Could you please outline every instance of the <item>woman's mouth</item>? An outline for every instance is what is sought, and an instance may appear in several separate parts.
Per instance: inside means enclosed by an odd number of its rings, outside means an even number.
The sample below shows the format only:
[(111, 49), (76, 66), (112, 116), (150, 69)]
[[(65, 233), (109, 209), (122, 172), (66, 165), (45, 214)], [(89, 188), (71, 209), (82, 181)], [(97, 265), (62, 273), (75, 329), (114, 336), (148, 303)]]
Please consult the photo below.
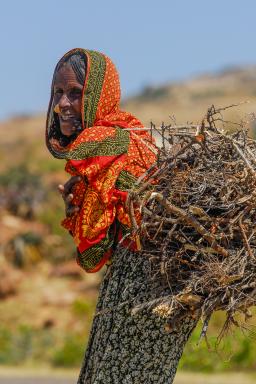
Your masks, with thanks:
[(74, 115), (69, 114), (63, 115), (59, 114), (60, 129), (63, 135), (67, 136), (71, 136), (76, 133), (78, 134), (80, 132), (79, 128), (81, 125), (81, 123), (78, 118)]
[(59, 116), (61, 120), (65, 122), (69, 121), (73, 121), (75, 118), (75, 116), (73, 115), (61, 115)]

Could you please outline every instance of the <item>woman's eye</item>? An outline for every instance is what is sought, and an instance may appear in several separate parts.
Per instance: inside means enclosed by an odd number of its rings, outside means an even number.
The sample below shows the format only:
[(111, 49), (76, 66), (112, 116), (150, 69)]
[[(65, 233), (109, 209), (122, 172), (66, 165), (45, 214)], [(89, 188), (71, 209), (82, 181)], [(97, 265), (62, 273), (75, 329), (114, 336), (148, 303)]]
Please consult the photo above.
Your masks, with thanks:
[(55, 100), (59, 100), (61, 98), (62, 94), (63, 93), (61, 89), (57, 89), (54, 91), (54, 95), (53, 96)]
[(69, 96), (73, 98), (80, 97), (82, 93), (80, 89), (76, 88), (72, 89), (71, 89), (69, 93)]

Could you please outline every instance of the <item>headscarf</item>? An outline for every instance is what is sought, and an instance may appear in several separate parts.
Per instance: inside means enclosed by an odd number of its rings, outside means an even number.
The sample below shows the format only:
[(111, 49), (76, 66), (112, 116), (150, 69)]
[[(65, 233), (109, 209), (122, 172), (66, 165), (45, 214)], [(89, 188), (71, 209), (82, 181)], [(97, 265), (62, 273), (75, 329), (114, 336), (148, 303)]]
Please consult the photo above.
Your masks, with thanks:
[[(76, 184), (73, 190), (74, 199), (71, 203), (80, 207), (80, 211), (63, 220), (62, 224), (72, 235), (76, 244), (78, 253), (77, 260), (80, 266), (88, 272), (96, 272), (104, 265), (111, 256), (117, 244), (125, 235), (131, 226), (129, 215), (125, 204), (128, 196), (128, 191), (139, 177), (156, 161), (156, 148), (150, 135), (144, 130), (141, 122), (131, 114), (120, 110), (120, 85), (118, 73), (112, 61), (104, 54), (94, 51), (77, 48), (66, 53), (56, 67), (69, 55), (77, 53), (83, 56), (86, 63), (86, 74), (83, 87), (82, 104), (82, 132), (68, 145), (62, 146), (60, 139), (54, 134), (58, 127), (58, 116), (54, 111), (53, 95), (54, 77), (53, 81), (51, 95), (47, 116), (46, 137), (46, 145), (55, 158), (67, 159), (65, 170), (72, 175), (82, 175), (82, 181)], [(134, 250), (138, 249), (134, 240), (122, 243)], [(126, 129), (134, 127), (143, 129), (132, 131)]]

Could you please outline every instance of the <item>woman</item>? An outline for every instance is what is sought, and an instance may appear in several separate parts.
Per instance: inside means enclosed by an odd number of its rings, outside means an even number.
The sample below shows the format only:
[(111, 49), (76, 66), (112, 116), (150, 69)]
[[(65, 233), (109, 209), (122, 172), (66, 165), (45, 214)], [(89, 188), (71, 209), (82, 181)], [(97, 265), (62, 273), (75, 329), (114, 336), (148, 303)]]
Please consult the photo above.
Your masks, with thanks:
[[(67, 207), (67, 216), (63, 223), (73, 237), (77, 246), (77, 262), (88, 272), (95, 272), (107, 264), (107, 269), (101, 285), (97, 307), (89, 341), (78, 383), (82, 384), (119, 383), (172, 383), (183, 348), (195, 324), (195, 320), (188, 318), (175, 329), (167, 333), (165, 325), (166, 320), (145, 310), (137, 314), (132, 314), (132, 308), (157, 297), (160, 289), (148, 274), (149, 261), (137, 252), (139, 247), (138, 239), (130, 234), (131, 224), (125, 203), (129, 190), (137, 179), (141, 175), (156, 161), (156, 147), (137, 118), (119, 109), (120, 91), (118, 74), (111, 60), (106, 56), (98, 52), (80, 49), (74, 49), (66, 54), (58, 63), (53, 76), (52, 91), (48, 112), (46, 138), (48, 148), (55, 157), (67, 159), (66, 170), (73, 176), (65, 187), (59, 186)], [(169, 295), (170, 291), (164, 291), (160, 295)], [(132, 132), (133, 126), (142, 129)], [(135, 218), (139, 220), (139, 212), (135, 212)]]

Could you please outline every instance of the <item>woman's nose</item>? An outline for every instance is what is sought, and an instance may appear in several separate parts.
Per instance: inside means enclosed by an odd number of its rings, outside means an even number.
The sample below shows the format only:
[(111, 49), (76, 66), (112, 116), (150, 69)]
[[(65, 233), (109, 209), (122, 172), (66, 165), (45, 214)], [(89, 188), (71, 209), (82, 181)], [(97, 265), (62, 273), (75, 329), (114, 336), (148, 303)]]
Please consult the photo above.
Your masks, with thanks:
[(62, 108), (69, 107), (71, 105), (70, 101), (65, 93), (63, 93), (59, 101), (59, 107)]

